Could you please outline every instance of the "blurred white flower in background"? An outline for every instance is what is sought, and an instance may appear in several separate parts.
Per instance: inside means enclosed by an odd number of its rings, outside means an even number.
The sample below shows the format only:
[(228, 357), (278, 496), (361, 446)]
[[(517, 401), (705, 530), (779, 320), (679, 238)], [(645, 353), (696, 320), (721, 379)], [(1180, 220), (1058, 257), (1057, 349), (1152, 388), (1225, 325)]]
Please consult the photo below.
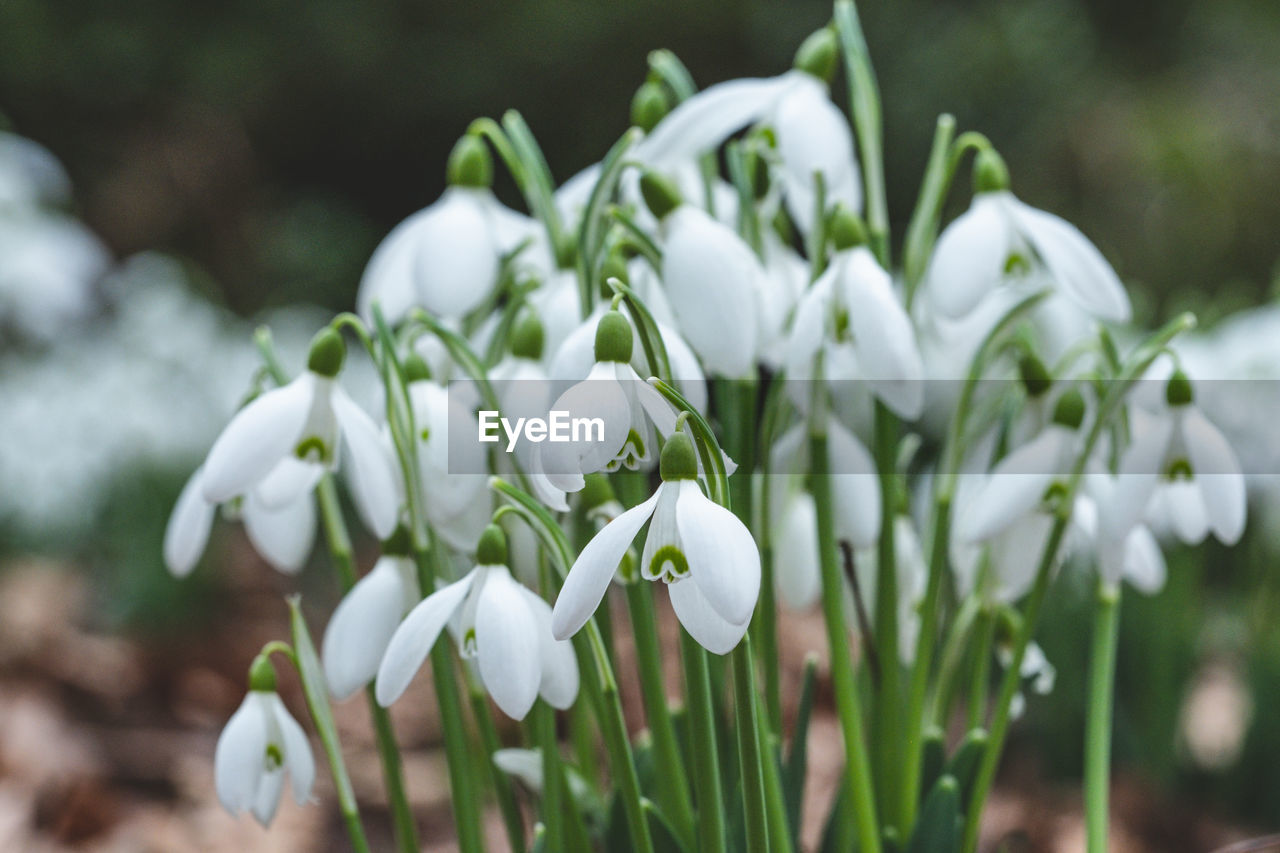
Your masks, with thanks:
[[(252, 344), (251, 325), (197, 294), (182, 263), (154, 254), (139, 254), (112, 268), (108, 251), (88, 229), (68, 216), (40, 205), (67, 200), (70, 188), (58, 161), (33, 142), (0, 132), (0, 402), (0, 524), (30, 538), (45, 540), (89, 530), (116, 479), (144, 468), (179, 471), (193, 468), (239, 403), (260, 360)], [(310, 334), (328, 318), (316, 309), (293, 308), (269, 317), (283, 363), (294, 372), (302, 367)], [(371, 388), (369, 363), (353, 351), (348, 367), (355, 388)]]

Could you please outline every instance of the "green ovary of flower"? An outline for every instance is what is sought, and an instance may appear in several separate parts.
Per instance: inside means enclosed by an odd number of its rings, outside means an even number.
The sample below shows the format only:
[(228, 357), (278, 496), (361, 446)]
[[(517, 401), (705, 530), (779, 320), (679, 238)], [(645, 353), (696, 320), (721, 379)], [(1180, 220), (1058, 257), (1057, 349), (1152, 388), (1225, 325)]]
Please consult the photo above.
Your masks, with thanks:
[(654, 555), (646, 569), (644, 575), (648, 580), (661, 580), (666, 583), (671, 583), (688, 577), (690, 572), (686, 557), (683, 553), (674, 546), (668, 545), (659, 549)]

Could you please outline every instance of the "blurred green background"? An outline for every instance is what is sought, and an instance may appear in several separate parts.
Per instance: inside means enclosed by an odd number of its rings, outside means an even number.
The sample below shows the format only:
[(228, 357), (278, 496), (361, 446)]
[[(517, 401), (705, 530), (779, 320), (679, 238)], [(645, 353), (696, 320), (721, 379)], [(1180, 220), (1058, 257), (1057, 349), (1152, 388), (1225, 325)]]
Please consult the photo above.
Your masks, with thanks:
[[(337, 310), (351, 307), (363, 264), (383, 234), (442, 190), (445, 155), (471, 119), (517, 107), (537, 134), (559, 181), (598, 158), (625, 127), (630, 96), (645, 74), (645, 53), (660, 46), (676, 51), (701, 86), (735, 76), (768, 76), (786, 69), (797, 44), (830, 16), (827, 2), (388, 2), (384, 0), (249, 0), (188, 4), (149, 0), (105, 4), (73, 0), (8, 0), (0, 5), (0, 106), (18, 132), (50, 148), (69, 168), (81, 217), (119, 257), (160, 248), (204, 271), (227, 305), (244, 316), (302, 300)], [(889, 202), (898, 235), (914, 201), (935, 118), (944, 111), (989, 136), (1009, 161), (1017, 194), (1074, 222), (1102, 248), (1131, 287), (1138, 315), (1147, 326), (1188, 307), (1208, 320), (1271, 299), (1280, 257), (1280, 4), (1263, 0), (1081, 0), (881, 2), (860, 4), (884, 99)], [(1116, 738), (1116, 760), (1174, 797), (1200, 801), (1227, 819), (1276, 830), (1280, 808), (1280, 636), (1268, 519), (1255, 514), (1250, 538), (1234, 553), (1212, 547), (1170, 554), (1170, 584), (1153, 600), (1129, 595), (1124, 609)], [(184, 472), (148, 472), (121, 486), (93, 536), (105, 620), (153, 631), (166, 620), (188, 625), (195, 600), (210, 600), (209, 577), (181, 587), (163, 574), (157, 543)], [(1060, 677), (1053, 695), (1033, 700), (1020, 738), (1054, 779), (1077, 778), (1089, 616), (1082, 584), (1067, 577), (1042, 639)], [(1206, 768), (1181, 745), (1184, 709), (1194, 687), (1220, 664), (1238, 677), (1252, 699), (1247, 731), (1225, 764)], [(508, 203), (519, 204), (509, 181), (498, 186)], [(967, 192), (954, 193), (954, 211), (967, 204)]]

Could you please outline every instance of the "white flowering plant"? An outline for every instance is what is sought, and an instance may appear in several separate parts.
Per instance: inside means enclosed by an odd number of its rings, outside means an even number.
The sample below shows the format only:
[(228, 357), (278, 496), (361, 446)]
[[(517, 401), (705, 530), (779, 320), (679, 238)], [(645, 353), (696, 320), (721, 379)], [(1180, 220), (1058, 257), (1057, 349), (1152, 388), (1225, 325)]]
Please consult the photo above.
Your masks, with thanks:
[[(164, 542), (169, 569), (184, 576), (201, 557), (218, 505), (244, 520), (253, 543), (277, 569), (298, 570), (321, 528), (344, 594), (317, 651), (294, 599), (291, 642), (271, 642), (251, 666), (248, 697), (218, 741), (216, 787), (227, 809), (271, 821), (287, 779), (302, 803), (316, 773), (306, 736), (275, 694), (274, 654), (297, 668), (354, 849), (369, 849), (330, 707), (363, 690), (372, 713), (399, 850), (418, 848), (388, 706), (401, 698), (428, 656), (443, 729), (458, 846), (466, 853), (485, 850), (480, 818), (491, 790), (512, 850), (798, 851), (817, 665), (809, 663), (796, 704), (783, 695), (778, 608), (820, 609), (846, 767), (822, 849), (973, 851), (1011, 724), (1031, 695), (1052, 690), (1054, 669), (1033, 639), (1057, 571), (1094, 571), (1098, 591), (1083, 743), (1088, 850), (1107, 849), (1111, 709), (1122, 584), (1158, 591), (1166, 572), (1157, 533), (1234, 544), (1246, 524), (1244, 476), (1228, 442), (1203, 412), (1170, 344), (1195, 322), (1187, 315), (1144, 337), (1133, 327), (1127, 290), (1097, 248), (1074, 226), (1013, 196), (1009, 171), (991, 141), (941, 115), (906, 235), (895, 245), (885, 204), (880, 99), (853, 3), (837, 0), (832, 21), (801, 44), (792, 69), (773, 78), (730, 80), (698, 92), (674, 55), (658, 50), (632, 103), (632, 125), (601, 161), (556, 188), (534, 137), (518, 113), (475, 121), (450, 154), (443, 197), (394, 229), (370, 258), (356, 307), (316, 333), (304, 371), (290, 375), (260, 330), (261, 363), (246, 398), (180, 496)], [(630, 739), (619, 692), (615, 631), (631, 634), (648, 736)], [(683, 702), (668, 702), (653, 584), (661, 581), (679, 625)], [(380, 377), (380, 411), (366, 413), (342, 387), (348, 345), (364, 350)], [(360, 578), (334, 475), (343, 481), (360, 524), (381, 542), (381, 558)], [(495, 154), (521, 191), (528, 213), (508, 209), (493, 193)], [(972, 205), (943, 228), (943, 210), (972, 157)], [(502, 747), (495, 711), (520, 722), (525, 749)], [(850, 115), (832, 101), (831, 83), (843, 68)], [(1154, 405), (1134, 393), (1141, 380), (1162, 387)], [(624, 598), (628, 626), (615, 625), (609, 598)], [(473, 731), (491, 760), (475, 775)], [(593, 752), (598, 741), (608, 759), (607, 784)], [(530, 790), (531, 833), (519, 791)]]

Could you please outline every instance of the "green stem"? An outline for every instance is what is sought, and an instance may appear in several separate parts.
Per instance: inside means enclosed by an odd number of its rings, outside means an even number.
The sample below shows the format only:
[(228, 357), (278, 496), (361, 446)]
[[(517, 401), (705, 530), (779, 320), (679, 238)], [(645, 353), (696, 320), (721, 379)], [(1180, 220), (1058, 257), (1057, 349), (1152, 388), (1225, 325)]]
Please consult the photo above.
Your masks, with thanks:
[(652, 837), (643, 806), (639, 780), (627, 732), (616, 681), (595, 622), (589, 620), (585, 633), (581, 632), (574, 638), (586, 687), (600, 710), (600, 725), (618, 790), (618, 794), (622, 799), (635, 853), (654, 853)]
[(722, 789), (719, 764), (716, 728), (705, 649), (681, 630), (681, 644), (686, 684), (686, 698), (690, 720), (690, 741), (694, 762), (694, 784), (697, 792), (698, 832), (698, 844), (696, 848), (700, 853), (725, 853), (726, 844)]
[(732, 653), (735, 708), (741, 779), (746, 825), (746, 841), (748, 853), (769, 853), (770, 845), (768, 815), (764, 792), (763, 770), (753, 666), (749, 637), (745, 637)]
[(1086, 731), (1084, 784), (1088, 853), (1106, 853), (1108, 846), (1108, 816), (1111, 731), (1119, 618), (1120, 588), (1102, 581), (1099, 588), (1089, 680), (1088, 713)]
[(900, 658), (898, 650), (898, 608), (899, 604), (894, 526), (899, 504), (896, 482), (897, 419), (881, 401), (875, 403), (875, 458), (880, 487), (882, 515), (877, 554), (877, 581), (875, 605), (875, 634), (881, 672), (879, 690), (874, 699), (876, 748), (874, 752), (877, 759), (876, 774), (885, 811), (881, 818), (887, 826), (896, 826), (899, 818), (893, 811), (901, 768), (900, 739), (895, 735), (901, 728)]
[[(366, 689), (366, 698), (373, 721), (378, 754), (380, 758), (399, 849), (407, 853), (418, 850), (417, 832), (411, 806), (408, 800), (398, 746), (389, 716), (384, 708), (378, 705), (371, 686)], [(316, 488), (331, 559), (344, 593), (348, 592), (357, 582), (351, 543), (332, 476), (326, 474)]]
[(555, 711), (539, 699), (534, 705), (534, 727), (542, 758), (543, 781), (542, 802), (542, 819), (547, 831), (547, 845), (550, 850), (565, 850), (563, 821), (564, 795), (561, 762), (555, 726)]
[(929, 679), (937, 631), (938, 601), (945, 571), (949, 538), (950, 500), (940, 500), (935, 503), (935, 521), (931, 546), (930, 569), (924, 598), (921, 608), (921, 618), (915, 656), (911, 669), (905, 732), (905, 755), (902, 762), (901, 807), (900, 826), (905, 833), (914, 824), (920, 792), (926, 718), (925, 708), (928, 695)]
[(482, 747), (486, 756), (491, 759), (487, 762), (488, 776), (494, 787), (497, 801), (512, 851), (522, 851), (526, 849), (524, 823), (508, 776), (499, 770), (492, 760), (492, 756), (502, 747), (489, 709), (487, 695), (478, 683), (470, 686), (469, 697), (473, 715), (477, 723)]
[(823, 608), (830, 649), (833, 687), (845, 745), (847, 769), (850, 780), (849, 793), (853, 800), (861, 853), (880, 853), (881, 841), (870, 764), (866, 748), (864, 731), (842, 600), (842, 582), (834, 526), (834, 509), (829, 472), (829, 457), (826, 433), (816, 431), (824, 428), (826, 418), (814, 418), (815, 431), (810, 440), (810, 450), (814, 468), (811, 487), (816, 506), (819, 550), (823, 592)]
[(888, 269), (890, 259), (888, 218), (882, 148), (883, 139), (880, 97), (874, 71), (855, 5), (851, 0), (837, 0), (833, 13), (844, 57), (854, 127), (863, 171), (867, 210), (867, 223), (871, 246), (881, 265)]
[[(780, 659), (778, 640), (778, 611), (774, 575), (774, 549), (767, 542), (767, 536), (762, 535), (761, 556), (762, 571), (759, 614), (761, 652), (760, 656), (763, 662), (767, 719), (769, 730), (776, 734), (781, 733), (782, 721)], [(761, 526), (765, 528), (769, 525), (766, 519)]]
[(695, 823), (688, 780), (667, 701), (652, 596), (647, 584), (633, 583), (626, 586), (626, 594), (636, 646), (636, 658), (647, 722), (653, 739), (658, 776), (664, 781), (656, 790), (657, 803), (686, 847), (692, 848)]
[(976, 849), (983, 807), (994, 780), (1011, 719), (1012, 702), (1021, 682), (1021, 668), (1024, 656), (1049, 587), (1052, 567), (1067, 527), (1070, 515), (1064, 512), (1056, 517), (1037, 570), (1035, 582), (1022, 620), (1015, 635), (1011, 659), (1004, 674), (991, 727), (989, 744), (982, 757), (968, 809), (963, 847), (965, 853), (973, 853)]
[(977, 618), (976, 634), (977, 638), (973, 652), (973, 668), (968, 699), (967, 726), (969, 730), (983, 725), (989, 688), (990, 669), (997, 623), (996, 612), (992, 606), (984, 604)]
[(966, 598), (948, 631), (939, 664), (937, 680), (925, 720), (925, 727), (933, 726), (945, 730), (957, 679), (965, 665), (967, 646), (980, 606), (976, 596)]

